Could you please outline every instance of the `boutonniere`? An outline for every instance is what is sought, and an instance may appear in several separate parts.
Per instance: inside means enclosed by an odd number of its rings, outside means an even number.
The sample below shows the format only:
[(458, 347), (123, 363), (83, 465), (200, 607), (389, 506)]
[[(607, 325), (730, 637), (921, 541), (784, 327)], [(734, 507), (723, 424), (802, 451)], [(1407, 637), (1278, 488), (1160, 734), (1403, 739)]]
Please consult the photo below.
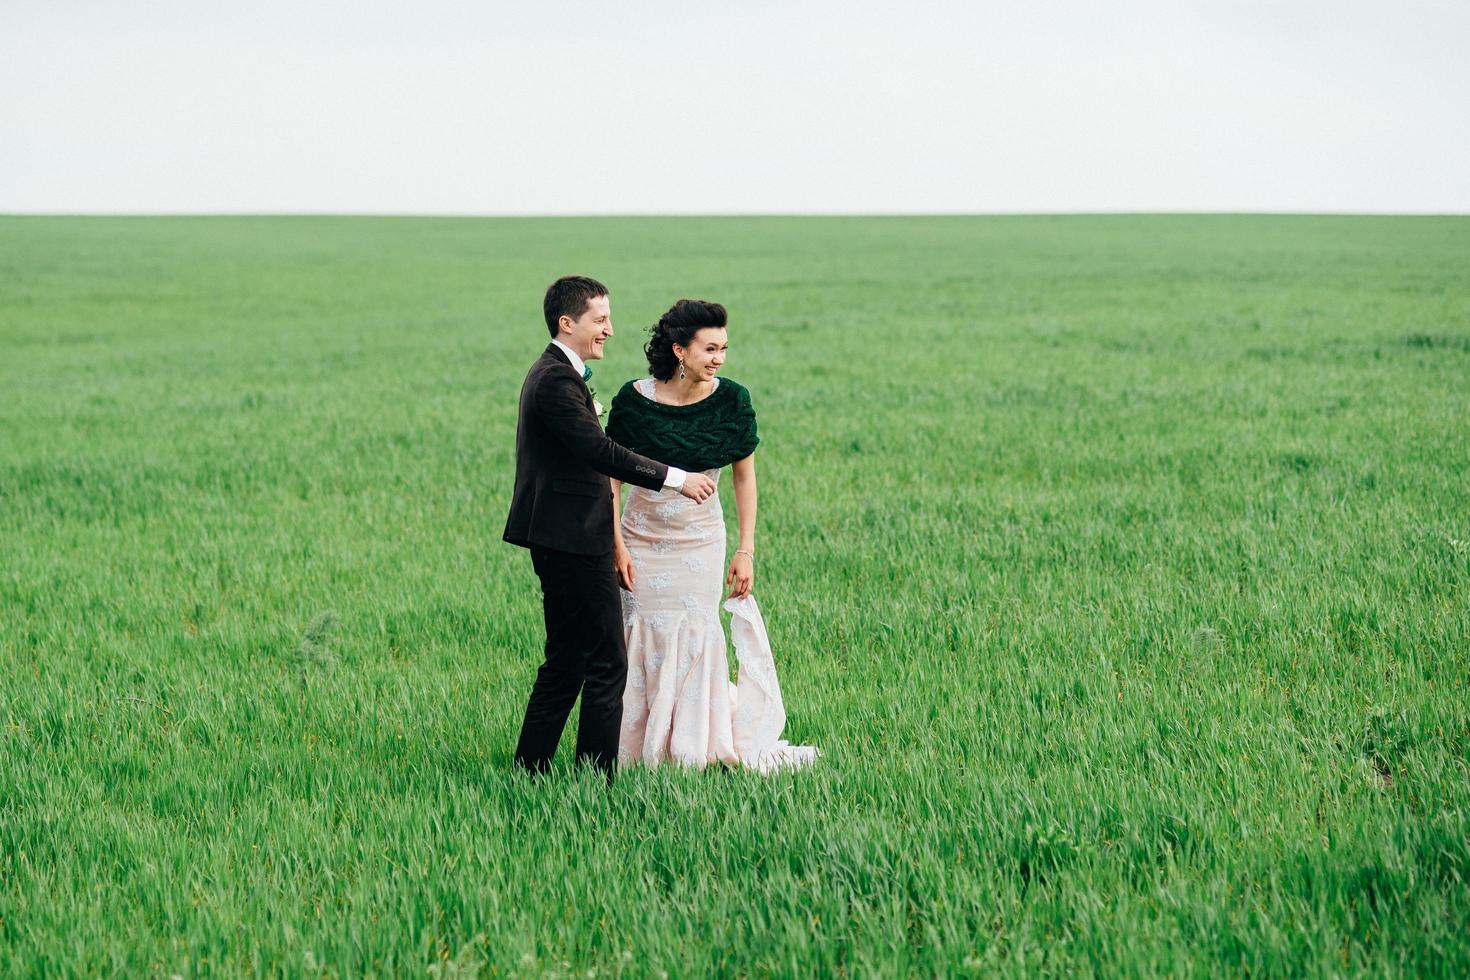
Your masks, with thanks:
[(601, 418), (606, 414), (606, 410), (602, 404), (596, 399), (595, 390), (591, 385), (588, 385), (588, 392), (593, 398), (595, 415)]

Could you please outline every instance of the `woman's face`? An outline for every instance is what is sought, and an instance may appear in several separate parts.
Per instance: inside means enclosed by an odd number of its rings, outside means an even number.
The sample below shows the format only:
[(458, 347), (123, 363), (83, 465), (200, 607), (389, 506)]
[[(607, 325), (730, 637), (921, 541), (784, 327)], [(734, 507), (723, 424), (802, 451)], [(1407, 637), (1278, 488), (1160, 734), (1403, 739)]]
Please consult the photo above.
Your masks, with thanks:
[(695, 333), (687, 347), (674, 346), (675, 355), (682, 358), (686, 375), (691, 380), (698, 382), (712, 381), (725, 360), (728, 350), (727, 329), (722, 327), (704, 327)]

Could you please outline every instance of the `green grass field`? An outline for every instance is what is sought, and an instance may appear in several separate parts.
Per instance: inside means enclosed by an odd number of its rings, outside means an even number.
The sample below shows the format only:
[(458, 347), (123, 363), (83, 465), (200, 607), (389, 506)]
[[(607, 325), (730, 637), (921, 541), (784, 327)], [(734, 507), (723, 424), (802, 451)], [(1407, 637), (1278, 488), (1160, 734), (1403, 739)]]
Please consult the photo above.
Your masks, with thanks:
[[(20, 975), (890, 975), (1151, 974), (1467, 975), (1470, 959), (1470, 218), (1194, 217), (845, 219), (0, 218), (0, 973)], [(541, 290), (569, 271), (608, 282), (617, 332), (593, 382), (603, 400), (641, 369), (642, 332), (678, 296), (718, 299), (731, 309), (729, 375), (750, 387), (762, 422), (758, 582), (789, 708), (788, 738), (824, 749), (819, 768), (767, 779), (741, 772), (631, 771), (610, 792), (569, 764), (536, 785), (513, 774), (509, 757), (540, 650), (540, 601), (527, 554), (502, 543), (519, 381), (543, 345)]]

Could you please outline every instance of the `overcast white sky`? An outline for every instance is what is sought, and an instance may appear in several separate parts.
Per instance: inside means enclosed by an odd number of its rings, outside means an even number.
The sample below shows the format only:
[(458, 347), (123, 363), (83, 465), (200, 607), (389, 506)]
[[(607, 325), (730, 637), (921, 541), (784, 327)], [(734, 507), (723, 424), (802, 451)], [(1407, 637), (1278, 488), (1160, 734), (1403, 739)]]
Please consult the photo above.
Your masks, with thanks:
[(584, 213), (1117, 211), (1145, 210), (1470, 211), (1470, 0), (1112, 0), (1108, 2), (941, 2), (632, 0), (613, 2), (417, 2), (0, 0), (0, 212), (199, 212)]

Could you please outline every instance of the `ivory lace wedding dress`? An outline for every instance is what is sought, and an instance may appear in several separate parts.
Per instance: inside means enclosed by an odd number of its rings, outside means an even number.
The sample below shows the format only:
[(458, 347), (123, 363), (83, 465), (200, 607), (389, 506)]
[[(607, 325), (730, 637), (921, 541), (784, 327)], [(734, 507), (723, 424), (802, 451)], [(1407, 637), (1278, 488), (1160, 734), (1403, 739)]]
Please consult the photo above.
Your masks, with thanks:
[[(619, 753), (621, 763), (656, 765), (665, 760), (699, 768), (713, 762), (750, 767), (762, 772), (811, 763), (818, 755), (816, 748), (790, 745), (780, 738), (786, 713), (764, 622), (753, 595), (726, 601), (738, 666), (737, 681), (731, 683), (726, 641), (719, 613), (724, 588), (726, 535), (718, 493), (701, 505), (673, 492), (657, 492), (630, 486), (621, 521), (621, 534), (634, 562), (634, 589), (622, 592), (628, 665)], [(629, 424), (627, 394), (620, 392), (623, 419), (617, 420), (620, 402), (616, 401), (608, 431), (615, 432), (615, 420)], [(640, 398), (654, 399), (651, 378), (630, 386)], [(719, 478), (720, 466), (703, 470), (712, 479)], [(750, 438), (753, 449), (754, 430), (752, 413)], [(740, 389), (746, 410), (749, 397)]]

